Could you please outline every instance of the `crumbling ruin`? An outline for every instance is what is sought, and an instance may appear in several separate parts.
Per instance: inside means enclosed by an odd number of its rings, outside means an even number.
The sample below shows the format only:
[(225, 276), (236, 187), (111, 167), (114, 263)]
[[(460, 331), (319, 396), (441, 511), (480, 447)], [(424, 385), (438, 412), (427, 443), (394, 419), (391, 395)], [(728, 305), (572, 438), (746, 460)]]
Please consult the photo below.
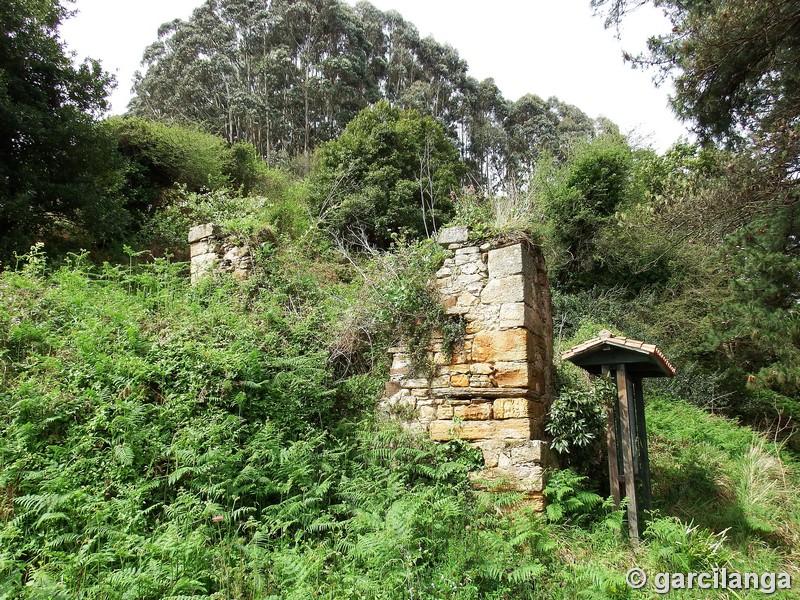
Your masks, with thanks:
[(543, 470), (556, 464), (545, 437), (544, 422), (553, 394), (553, 353), (551, 300), (543, 257), (538, 247), (528, 241), (476, 245), (470, 243), (467, 227), (454, 227), (440, 231), (438, 241), (452, 252), (436, 275), (435, 283), (449, 314), (462, 316), (466, 321), (466, 335), (451, 356), (442, 351), (442, 338), (435, 336), (427, 349), (435, 370), (429, 378), (412, 373), (409, 348), (390, 348), (392, 362), (390, 380), (380, 404), (381, 410), (402, 419), (409, 427), (425, 432), (434, 440), (443, 441), (457, 437), (472, 443), (482, 450), (486, 469), (473, 475), (476, 481), (504, 480), (504, 488), (522, 491), (539, 503), (544, 483)]
[(204, 276), (215, 272), (230, 273), (236, 280), (244, 280), (248, 278), (253, 266), (250, 248), (246, 245), (235, 244), (231, 239), (222, 237), (219, 227), (211, 223), (191, 227), (188, 236), (188, 242), (190, 246), (190, 262), (191, 284), (195, 284)]

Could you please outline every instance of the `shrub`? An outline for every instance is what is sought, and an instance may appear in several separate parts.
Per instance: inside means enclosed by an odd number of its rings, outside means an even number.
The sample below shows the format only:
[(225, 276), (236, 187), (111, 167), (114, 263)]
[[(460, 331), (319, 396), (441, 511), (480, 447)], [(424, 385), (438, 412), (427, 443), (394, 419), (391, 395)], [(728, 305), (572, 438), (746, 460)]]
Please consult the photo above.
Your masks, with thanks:
[(606, 134), (581, 145), (568, 162), (562, 166), (545, 165), (539, 169), (552, 169), (551, 183), (543, 188), (544, 207), (551, 239), (560, 252), (550, 264), (554, 279), (566, 288), (573, 289), (584, 288), (596, 283), (608, 284), (608, 274), (602, 268), (601, 257), (597, 256), (596, 244), (601, 229), (610, 223), (615, 213), (627, 198), (632, 158), (630, 149), (622, 136)]
[(551, 446), (566, 458), (569, 464), (585, 466), (596, 458), (595, 446), (598, 441), (604, 438), (606, 419), (605, 407), (614, 392), (614, 387), (610, 380), (598, 376), (589, 390), (572, 389), (561, 392), (552, 403), (545, 429), (553, 438)]
[(370, 244), (386, 249), (390, 245), (393, 233), (418, 238), (430, 235), (452, 215), (450, 192), (456, 188), (463, 170), (456, 148), (446, 137), (443, 129), (434, 119), (412, 110), (404, 110), (382, 101), (360, 113), (337, 139), (323, 145), (319, 153), (319, 162), (312, 174), (311, 188), (313, 203), (327, 228), (335, 234), (349, 239), (362, 233)]

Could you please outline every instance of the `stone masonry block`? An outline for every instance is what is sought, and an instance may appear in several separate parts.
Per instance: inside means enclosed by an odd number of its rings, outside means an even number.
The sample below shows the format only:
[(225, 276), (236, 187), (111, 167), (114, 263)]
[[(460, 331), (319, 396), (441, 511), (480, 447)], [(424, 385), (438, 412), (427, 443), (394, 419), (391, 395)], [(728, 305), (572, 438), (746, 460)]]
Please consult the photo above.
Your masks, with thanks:
[(454, 407), (446, 404), (438, 405), (437, 414), (437, 419), (442, 420), (452, 419), (454, 414)]
[(473, 362), (492, 362), (527, 361), (529, 354), (528, 332), (524, 329), (515, 329), (502, 331), (481, 331), (476, 334), (472, 342), (472, 350), (471, 357)]
[(537, 316), (536, 312), (529, 304), (521, 302), (516, 302), (512, 303), (505, 303), (501, 305), (499, 313), (499, 320), (498, 325), (500, 329), (505, 329), (519, 327), (524, 327), (530, 331), (541, 335), (543, 327), (541, 318)]
[(453, 415), (466, 421), (481, 420), (487, 420), (492, 418), (492, 403), (482, 403), (480, 404), (474, 404), (458, 406), (453, 407)]
[[(456, 250), (455, 257), (456, 268), (459, 269), (465, 265), (469, 264), (473, 264), (477, 261), (481, 260), (480, 253), (477, 248), (469, 247), (461, 248)], [(455, 280), (459, 280), (463, 277), (470, 277), (468, 276), (460, 276)]]
[(465, 387), (469, 386), (469, 377), (464, 374), (457, 374), (450, 377), (450, 385), (453, 387)]
[(530, 288), (530, 285), (526, 285), (525, 278), (521, 275), (514, 275), (506, 277), (491, 279), (489, 281), (481, 293), (481, 302), (485, 304), (495, 304), (515, 302), (524, 302), (529, 298), (529, 294), (526, 294), (526, 288)]
[(510, 418), (512, 419), (494, 420), (496, 431), (495, 438), (503, 440), (528, 440), (532, 438), (533, 425), (532, 420), (527, 418)]
[(535, 265), (529, 249), (521, 243), (505, 247), (489, 250), (488, 255), (488, 267), (490, 279), (503, 278), (514, 275), (521, 274), (532, 276), (535, 274)]
[(414, 389), (429, 388), (429, 380), (424, 378), (414, 378), (412, 379), (405, 379), (401, 381), (403, 388)]
[(188, 236), (188, 243), (191, 244), (205, 238), (218, 236), (220, 232), (218, 227), (210, 222), (206, 224), (198, 225), (190, 228)]
[(526, 440), (531, 439), (531, 419), (509, 419), (504, 421), (488, 420), (465, 420), (460, 422), (456, 420), (439, 420), (431, 422), (429, 432), (430, 438), (435, 441), (443, 441), (453, 439), (457, 437), (466, 440), (485, 440), (489, 439), (506, 440)]
[(199, 278), (211, 272), (218, 261), (218, 256), (214, 253), (209, 253), (196, 256), (191, 259), (190, 268), (192, 283), (193, 283)]
[(447, 246), (454, 244), (466, 243), (468, 241), (469, 231), (467, 226), (457, 226), (455, 227), (451, 227), (440, 230), (436, 240), (440, 245)]
[(495, 372), (493, 378), (495, 385), (502, 388), (521, 388), (528, 387), (530, 383), (529, 366), (527, 362), (495, 362)]
[(470, 371), (472, 374), (487, 375), (491, 375), (494, 371), (492, 365), (487, 363), (474, 363), (469, 366)]
[(217, 250), (217, 244), (212, 240), (206, 240), (204, 239), (190, 244), (190, 257), (193, 258), (200, 255), (207, 254), (216, 254)]
[(533, 401), (527, 398), (521, 397), (519, 398), (499, 398), (494, 401), (493, 414), (495, 419), (503, 419), (530, 418), (536, 416), (536, 412)]
[(497, 430), (495, 421), (488, 420), (478, 421), (439, 420), (431, 422), (429, 432), (430, 438), (435, 441), (444, 441), (453, 439), (457, 437), (466, 440), (490, 439), (496, 437)]
[(542, 465), (547, 457), (549, 450), (547, 443), (540, 440), (530, 440), (523, 444), (509, 446), (510, 452), (511, 464), (516, 465)]

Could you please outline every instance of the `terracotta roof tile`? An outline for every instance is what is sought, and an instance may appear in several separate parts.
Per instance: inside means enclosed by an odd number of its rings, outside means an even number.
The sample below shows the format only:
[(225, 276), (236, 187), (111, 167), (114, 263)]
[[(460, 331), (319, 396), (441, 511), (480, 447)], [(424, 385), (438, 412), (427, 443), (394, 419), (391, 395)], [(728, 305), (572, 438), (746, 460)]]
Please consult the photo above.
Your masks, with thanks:
[(638, 351), (649, 354), (657, 360), (664, 368), (665, 372), (674, 377), (675, 372), (675, 368), (666, 358), (662, 352), (653, 344), (647, 344), (641, 341), (615, 336), (604, 330), (598, 337), (577, 345), (562, 353), (561, 360), (569, 360), (582, 354), (594, 348), (604, 345), (609, 345)]

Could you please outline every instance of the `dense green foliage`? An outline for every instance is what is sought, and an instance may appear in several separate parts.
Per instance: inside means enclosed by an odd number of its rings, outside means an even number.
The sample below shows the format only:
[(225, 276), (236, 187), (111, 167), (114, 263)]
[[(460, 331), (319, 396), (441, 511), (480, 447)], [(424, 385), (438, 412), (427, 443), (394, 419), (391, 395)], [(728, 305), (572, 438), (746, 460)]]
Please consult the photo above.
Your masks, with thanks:
[(319, 155), (319, 163), (312, 176), (312, 199), (323, 221), (334, 234), (350, 242), (362, 240), (386, 249), (394, 236), (428, 237), (451, 216), (450, 195), (458, 185), (462, 171), (457, 150), (445, 137), (442, 128), (431, 117), (425, 117), (412, 110), (404, 111), (383, 101), (360, 113), (337, 139), (322, 146)]
[[(29, 254), (22, 269), (0, 274), (2, 365), (0, 467), (0, 590), (11, 597), (164, 598), (170, 597), (283, 598), (405, 598), (571, 598), (581, 589), (602, 597), (633, 597), (619, 579), (633, 561), (654, 573), (683, 563), (781, 571), (789, 566), (780, 556), (797, 547), (798, 509), (791, 491), (797, 476), (758, 435), (671, 398), (652, 402), (649, 409), (657, 506), (665, 513), (697, 522), (691, 531), (670, 517), (653, 521), (646, 554), (635, 554), (620, 536), (620, 520), (582, 478), (566, 471), (550, 481), (551, 525), (525, 511), (509, 511), (516, 496), (472, 491), (465, 474), (475, 459), (460, 443), (436, 445), (362, 419), (384, 380), (381, 372), (336, 376), (329, 350), (345, 332), (338, 327), (350, 305), (341, 298), (380, 298), (366, 280), (332, 277), (335, 258), (293, 245), (272, 251), (257, 281), (244, 284), (216, 281), (191, 289), (181, 265), (158, 260), (151, 264), (92, 267), (83, 255), (49, 268), (41, 251)], [(374, 278), (386, 270), (381, 262), (361, 265)], [(720, 550), (711, 550), (704, 540), (724, 541)]]
[(607, 262), (597, 252), (598, 240), (605, 226), (611, 223), (616, 212), (628, 197), (632, 158), (630, 148), (621, 136), (606, 135), (595, 139), (579, 148), (564, 165), (547, 174), (549, 185), (544, 195), (545, 209), (554, 242), (563, 254), (551, 263), (551, 269), (565, 288), (586, 288), (600, 282), (611, 287), (617, 282), (608, 281), (615, 273), (609, 270)]
[(118, 235), (128, 225), (112, 196), (122, 184), (111, 137), (104, 131), (94, 126), (96, 116), (106, 107), (105, 96), (111, 80), (96, 61), (88, 60), (76, 67), (57, 36), (57, 28), (66, 15), (66, 9), (60, 2), (51, 0), (9, 0), (0, 6), (0, 258), (6, 259), (12, 250), (25, 250), (35, 237), (74, 227), (83, 227), (96, 240)]
[[(624, 574), (634, 563), (649, 572), (715, 569), (798, 572), (800, 516), (796, 421), (800, 416), (797, 209), (797, 12), (790, 3), (769, 0), (655, 1), (668, 10), (674, 32), (651, 42), (651, 58), (678, 72), (676, 110), (726, 149), (682, 143), (661, 154), (629, 145), (611, 123), (594, 122), (575, 107), (530, 95), (509, 103), (491, 79), (475, 82), (455, 50), (426, 38), (396, 13), (330, 0), (278, 1), (208, 0), (187, 20), (166, 24), (147, 53), (132, 116), (97, 122), (108, 80), (94, 61), (75, 68), (56, 37), (66, 9), (55, 0), (13, 0), (0, 6), (0, 255), (6, 268), (0, 272), (0, 597), (19, 598), (537, 598), (642, 598), (626, 584)], [(545, 423), (565, 470), (550, 474), (543, 493), (549, 504), (543, 516), (524, 508), (520, 494), (475, 491), (467, 474), (482, 467), (481, 452), (461, 439), (438, 445), (376, 419), (373, 409), (387, 376), (386, 349), (403, 341), (411, 349), (414, 371), (428, 374), (427, 344), (435, 331), (453, 344), (465, 333), (465, 323), (447, 315), (429, 281), (447, 252), (427, 238), (448, 221), (470, 226), (472, 241), (528, 238), (542, 245), (550, 268), (556, 354), (607, 329), (658, 344), (679, 368), (676, 381), (648, 381), (645, 392), (655, 510), (638, 547), (624, 539), (623, 515), (606, 496), (602, 431), (610, 387), (569, 364), (557, 364), (557, 392)], [(189, 226), (207, 221), (251, 249), (255, 269), (245, 283), (220, 276), (189, 286), (185, 238)], [(597, 0), (612, 7), (612, 22), (636, 2)], [(459, 189), (465, 172), (475, 184)]]

